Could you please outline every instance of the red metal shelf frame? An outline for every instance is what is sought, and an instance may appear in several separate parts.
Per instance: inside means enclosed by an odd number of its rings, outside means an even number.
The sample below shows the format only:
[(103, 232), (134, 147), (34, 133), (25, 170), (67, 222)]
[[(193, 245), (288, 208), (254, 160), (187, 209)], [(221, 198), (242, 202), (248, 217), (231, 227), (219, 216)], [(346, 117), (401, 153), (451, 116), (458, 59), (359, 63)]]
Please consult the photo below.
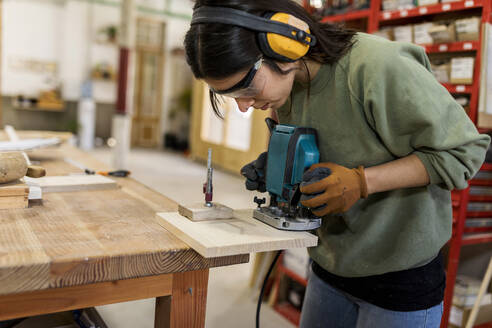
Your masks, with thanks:
[(277, 266), (277, 270), (282, 273), (288, 276), (292, 279), (296, 281), (305, 287), (307, 286), (307, 280), (300, 276), (294, 272), (290, 270), (281, 263), (280, 262)]
[(272, 293), (276, 293), (274, 296), (273, 307), (278, 313), (282, 315), (290, 321), (297, 326), (299, 325), (300, 315), (300, 311), (295, 308), (287, 302), (278, 303), (277, 296), (278, 290), (282, 276), (287, 276), (291, 279), (299, 283), (305, 287), (307, 286), (307, 280), (283, 265), (283, 253), (279, 258), (276, 266), (276, 270), (275, 277), (272, 289)]
[(473, 92), (473, 85), (454, 84), (446, 83), (442, 83), (442, 84), (450, 93), (459, 94), (472, 94)]
[(420, 46), (424, 47), (427, 53), (443, 53), (456, 52), (473, 51), (477, 51), (480, 46), (480, 41), (463, 41), (461, 42), (446, 43), (438, 44), (424, 44)]
[(281, 314), (283, 316), (287, 319), (293, 324), (297, 326), (299, 326), (301, 313), (300, 311), (290, 304), (286, 302), (282, 302), (284, 303), (277, 304), (274, 306), (274, 310)]

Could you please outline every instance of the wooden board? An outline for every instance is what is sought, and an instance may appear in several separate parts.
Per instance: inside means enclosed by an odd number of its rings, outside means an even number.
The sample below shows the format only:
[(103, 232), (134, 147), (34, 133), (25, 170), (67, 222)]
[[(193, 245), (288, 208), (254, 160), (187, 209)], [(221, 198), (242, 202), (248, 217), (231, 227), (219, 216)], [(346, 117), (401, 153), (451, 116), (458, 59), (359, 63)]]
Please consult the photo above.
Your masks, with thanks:
[(190, 205), (179, 205), (178, 212), (182, 215), (193, 221), (201, 221), (223, 219), (229, 219), (233, 217), (233, 209), (224, 205), (217, 203), (213, 203), (213, 207), (208, 207), (203, 203), (198, 203)]
[(0, 184), (0, 210), (11, 209), (19, 209), (28, 207), (28, 202), (29, 188), (22, 180), (18, 180), (10, 183)]
[(74, 191), (97, 190), (105, 190), (117, 188), (117, 183), (112, 179), (99, 175), (72, 175), (68, 176), (49, 176), (41, 178), (29, 180), (40, 186), (43, 192), (47, 193), (52, 192), (69, 192)]
[(4, 184), (0, 184), (0, 197), (13, 196), (24, 196), (28, 194), (29, 192), (29, 187), (23, 181), (19, 180), (13, 182)]
[(26, 196), (12, 196), (0, 197), (0, 210), (13, 209), (18, 209), (27, 208), (29, 204), (28, 201), (28, 195), (24, 195)]
[(182, 240), (206, 258), (243, 254), (293, 248), (312, 247), (317, 245), (318, 238), (313, 234), (306, 232), (302, 232), (282, 231), (269, 226), (257, 220), (252, 217), (252, 210), (242, 210), (234, 212), (234, 218), (227, 220), (193, 222), (176, 212), (161, 213), (157, 213), (157, 220), (162, 226)]

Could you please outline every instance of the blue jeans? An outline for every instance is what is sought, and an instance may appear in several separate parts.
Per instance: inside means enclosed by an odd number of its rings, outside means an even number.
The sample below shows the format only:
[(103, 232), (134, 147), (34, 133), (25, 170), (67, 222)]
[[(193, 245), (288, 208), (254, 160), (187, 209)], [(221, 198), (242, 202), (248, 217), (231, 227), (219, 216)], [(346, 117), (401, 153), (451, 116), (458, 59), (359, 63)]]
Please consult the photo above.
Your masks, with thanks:
[(301, 317), (300, 328), (314, 328), (318, 327), (329, 328), (439, 328), (443, 309), (443, 303), (427, 309), (418, 311), (404, 312), (387, 310), (371, 304), (352, 296), (332, 287), (321, 279), (313, 272), (310, 276), (304, 300)]

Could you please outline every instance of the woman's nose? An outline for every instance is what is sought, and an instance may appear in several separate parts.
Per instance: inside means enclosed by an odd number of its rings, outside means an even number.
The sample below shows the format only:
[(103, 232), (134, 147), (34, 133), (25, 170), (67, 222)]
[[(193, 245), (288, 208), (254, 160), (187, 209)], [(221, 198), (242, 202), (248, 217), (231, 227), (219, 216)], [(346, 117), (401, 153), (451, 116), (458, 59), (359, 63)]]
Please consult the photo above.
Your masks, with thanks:
[(236, 98), (235, 100), (241, 112), (247, 112), (250, 107), (254, 105), (255, 100), (251, 98), (252, 99), (238, 99)]

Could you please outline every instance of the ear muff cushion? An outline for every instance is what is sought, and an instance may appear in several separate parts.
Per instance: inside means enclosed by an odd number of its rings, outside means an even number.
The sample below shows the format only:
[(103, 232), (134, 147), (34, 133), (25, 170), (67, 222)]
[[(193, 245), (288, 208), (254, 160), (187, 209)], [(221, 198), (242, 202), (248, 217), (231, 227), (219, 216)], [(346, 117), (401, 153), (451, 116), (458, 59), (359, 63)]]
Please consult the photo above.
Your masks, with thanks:
[[(280, 35), (273, 33), (259, 33), (258, 35), (260, 47), (264, 54), (273, 58), (285, 61), (291, 62), (299, 59), (306, 55), (310, 47), (302, 42)], [(284, 13), (268, 13), (263, 17), (270, 19), (286, 24), (292, 25), (310, 34), (309, 28), (305, 22), (291, 15)]]
[[(267, 32), (259, 32), (258, 35), (258, 41), (260, 48), (263, 54), (271, 58), (281, 61), (289, 62), (293, 62), (295, 60), (293, 60), (273, 51), (268, 42), (267, 36)], [(275, 13), (271, 12), (264, 15), (262, 16), (265, 18), (270, 19)]]

